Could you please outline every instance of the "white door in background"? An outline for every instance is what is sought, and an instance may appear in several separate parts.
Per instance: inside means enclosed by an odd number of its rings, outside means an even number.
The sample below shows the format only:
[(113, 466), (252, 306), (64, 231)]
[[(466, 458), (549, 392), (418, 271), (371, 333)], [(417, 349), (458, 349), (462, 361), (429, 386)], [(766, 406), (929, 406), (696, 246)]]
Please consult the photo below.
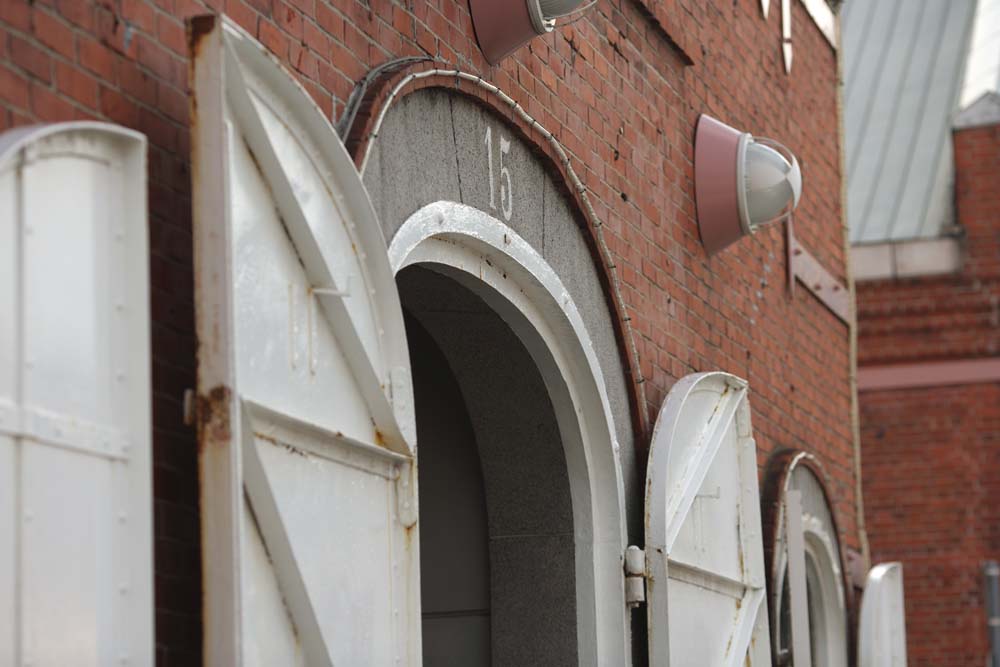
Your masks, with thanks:
[(765, 589), (762, 534), (755, 444), (752, 433), (747, 382), (723, 372), (687, 375), (675, 384), (661, 408), (654, 430), (647, 469), (645, 543), (650, 666), (706, 665), (768, 667), (772, 664)]
[(878, 564), (869, 571), (863, 595), (859, 623), (859, 636), (858, 659), (860, 667), (907, 667), (903, 572), (902, 564), (897, 562)]
[(148, 665), (153, 663), (153, 617), (150, 376), (145, 138), (138, 133), (103, 123), (79, 122), (23, 128), (0, 135), (0, 665)]

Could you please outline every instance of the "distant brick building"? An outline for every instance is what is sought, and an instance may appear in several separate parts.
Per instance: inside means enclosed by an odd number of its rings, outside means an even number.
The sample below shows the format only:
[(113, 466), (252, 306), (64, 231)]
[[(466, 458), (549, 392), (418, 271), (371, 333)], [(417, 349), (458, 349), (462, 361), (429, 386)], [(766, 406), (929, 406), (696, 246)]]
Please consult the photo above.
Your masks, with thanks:
[(998, 52), (992, 39), (1000, 9), (995, 0), (918, 3), (890, 0), (877, 3), (850, 3), (843, 12), (848, 203), (852, 273), (857, 283), (859, 401), (861, 408), (864, 491), (874, 561), (900, 561), (904, 567), (909, 665), (984, 665), (988, 651), (982, 564), (998, 556), (996, 500), (997, 496), (1000, 387), (1000, 245), (1000, 210), (998, 206), (997, 82)]
[[(563, 278), (594, 338), (619, 443), (627, 542), (642, 545), (646, 463), (653, 422), (670, 388), (691, 372), (722, 370), (749, 380), (759, 470), (777, 455), (799, 450), (813, 456), (813, 503), (823, 504), (838, 598), (853, 602), (851, 586), (840, 586), (848, 552), (858, 556), (865, 542), (854, 456), (849, 313), (826, 308), (810, 283), (789, 291), (786, 238), (779, 226), (771, 226), (717, 256), (707, 257), (699, 240), (694, 193), (694, 127), (703, 112), (758, 135), (780, 137), (802, 162), (806, 187), (795, 217), (795, 237), (843, 296), (847, 280), (841, 188), (835, 4), (792, 1), (794, 60), (783, 61), (780, 3), (763, 19), (759, 0), (603, 0), (585, 14), (490, 67), (479, 50), (466, 0), (11, 0), (0, 2), (0, 131), (35, 123), (95, 118), (138, 130), (148, 138), (154, 456), (156, 657), (160, 666), (200, 664), (203, 654), (203, 568), (216, 554), (202, 547), (197, 432), (184, 421), (184, 391), (196, 387), (197, 354), (191, 190), (205, 174), (192, 174), (193, 125), (189, 52), (200, 44), (184, 23), (193, 16), (224, 13), (290, 70), (331, 122), (344, 122), (346, 146), (358, 167), (372, 156), (363, 178), (387, 240), (420, 207), (446, 199), (506, 220)], [(452, 302), (480, 315), (481, 330), (449, 324), (428, 295), (451, 295), (450, 287), (417, 271), (408, 287), (399, 279), (410, 337), (422, 363), (455, 355), (482, 362), (483, 351), (463, 346), (475, 330), (484, 350), (506, 350), (500, 320), (457, 290)], [(566, 465), (558, 452), (523, 453), (548, 457), (532, 473), (507, 474), (561, 490), (534, 503), (562, 513), (534, 532), (560, 537), (558, 556), (490, 553), (491, 563), (574, 563)], [(529, 428), (531, 411), (548, 405), (538, 374), (514, 373), (490, 381), (527, 383), (504, 409), (521, 430), (505, 431), (511, 442), (558, 441), (553, 423)], [(644, 617), (620, 612), (630, 661), (646, 661)], [(572, 634), (562, 633), (564, 657), (590, 641), (569, 607), (552, 624), (570, 619)], [(457, 370), (426, 395), (455, 397), (457, 385), (478, 380)], [(477, 403), (471, 390), (464, 392), (473, 428), (497, 403)], [(490, 356), (491, 368), (513, 368), (530, 357), (519, 347), (516, 354)], [(493, 498), (486, 446), (478, 435), (486, 479), (474, 491)], [(483, 79), (509, 98), (448, 73), (455, 69)], [(513, 455), (498, 447), (493, 460), (501, 476)], [(505, 644), (508, 657), (536, 647), (527, 640)], [(470, 425), (460, 418), (443, 425), (453, 434), (468, 434)], [(981, 397), (984, 418), (995, 418), (997, 401)], [(505, 206), (513, 178), (519, 197), (517, 211)], [(496, 159), (509, 170), (506, 185), (492, 172)], [(521, 605), (516, 612), (527, 619), (545, 605)], [(374, 67), (413, 56), (368, 79)], [(422, 80), (407, 77), (433, 67), (442, 72)], [(511, 492), (509, 499), (530, 507), (531, 498)], [(489, 515), (491, 524), (521, 518)], [(533, 122), (511, 110), (512, 98)], [(348, 106), (355, 89), (362, 103)], [(542, 583), (564, 585), (557, 576)]]
[[(864, 489), (873, 560), (900, 560), (905, 566), (910, 666), (981, 666), (989, 651), (984, 594), (983, 561), (1000, 558), (1000, 254), (1000, 96), (988, 94), (957, 116), (953, 133), (955, 219), (959, 236), (944, 240), (955, 245), (954, 253), (932, 249), (910, 263), (911, 277), (858, 284), (859, 378), (864, 466)], [(921, 267), (938, 275), (918, 276)]]

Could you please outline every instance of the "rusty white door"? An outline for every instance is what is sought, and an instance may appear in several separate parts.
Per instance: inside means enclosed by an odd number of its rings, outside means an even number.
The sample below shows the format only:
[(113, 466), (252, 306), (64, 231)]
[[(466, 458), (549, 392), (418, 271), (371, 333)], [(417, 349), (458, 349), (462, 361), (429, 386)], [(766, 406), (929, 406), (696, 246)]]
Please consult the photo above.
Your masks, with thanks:
[(680, 380), (671, 390), (659, 414), (652, 439), (646, 482), (646, 570), (650, 664), (654, 667), (705, 665), (766, 667), (771, 665), (756, 454), (751, 425), (746, 382), (729, 374), (716, 372), (690, 375)]
[(381, 231), (360, 178), (332, 127), (302, 88), (253, 38), (220, 17), (201, 17), (192, 22), (194, 138), (193, 151), (197, 327), (199, 339), (198, 403), (201, 465), (206, 665), (419, 665), (420, 625), (413, 402), (403, 318)]
[(907, 666), (903, 569), (901, 562), (879, 564), (872, 568), (868, 575), (863, 595), (859, 623), (858, 664), (862, 667), (903, 667)]
[(153, 618), (150, 379), (145, 138), (138, 133), (103, 123), (79, 122), (23, 128), (0, 135), (0, 665), (148, 665), (153, 663)]

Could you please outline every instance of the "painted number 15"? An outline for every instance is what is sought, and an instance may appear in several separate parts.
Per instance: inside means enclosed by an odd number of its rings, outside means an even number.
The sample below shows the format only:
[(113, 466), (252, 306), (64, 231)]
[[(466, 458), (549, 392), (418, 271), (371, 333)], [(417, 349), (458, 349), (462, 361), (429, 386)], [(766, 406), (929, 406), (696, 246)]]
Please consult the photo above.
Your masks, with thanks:
[[(511, 145), (510, 141), (501, 135), (500, 139), (499, 164), (500, 206), (505, 220), (509, 221), (512, 216), (512, 185), (510, 172), (507, 166), (504, 166), (504, 156), (510, 152)], [(497, 210), (493, 158), (492, 128), (487, 126), (484, 139), (487, 149), (488, 166), (489, 172), (490, 206), (493, 210)]]

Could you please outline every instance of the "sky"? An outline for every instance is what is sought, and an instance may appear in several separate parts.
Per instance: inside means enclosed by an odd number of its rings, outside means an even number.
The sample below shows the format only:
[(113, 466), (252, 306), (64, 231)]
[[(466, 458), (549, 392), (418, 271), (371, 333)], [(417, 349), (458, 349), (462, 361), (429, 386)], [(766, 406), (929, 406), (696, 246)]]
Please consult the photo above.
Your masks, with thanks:
[(979, 0), (966, 72), (960, 103), (962, 109), (977, 99), (985, 92), (1000, 90), (1000, 0)]

